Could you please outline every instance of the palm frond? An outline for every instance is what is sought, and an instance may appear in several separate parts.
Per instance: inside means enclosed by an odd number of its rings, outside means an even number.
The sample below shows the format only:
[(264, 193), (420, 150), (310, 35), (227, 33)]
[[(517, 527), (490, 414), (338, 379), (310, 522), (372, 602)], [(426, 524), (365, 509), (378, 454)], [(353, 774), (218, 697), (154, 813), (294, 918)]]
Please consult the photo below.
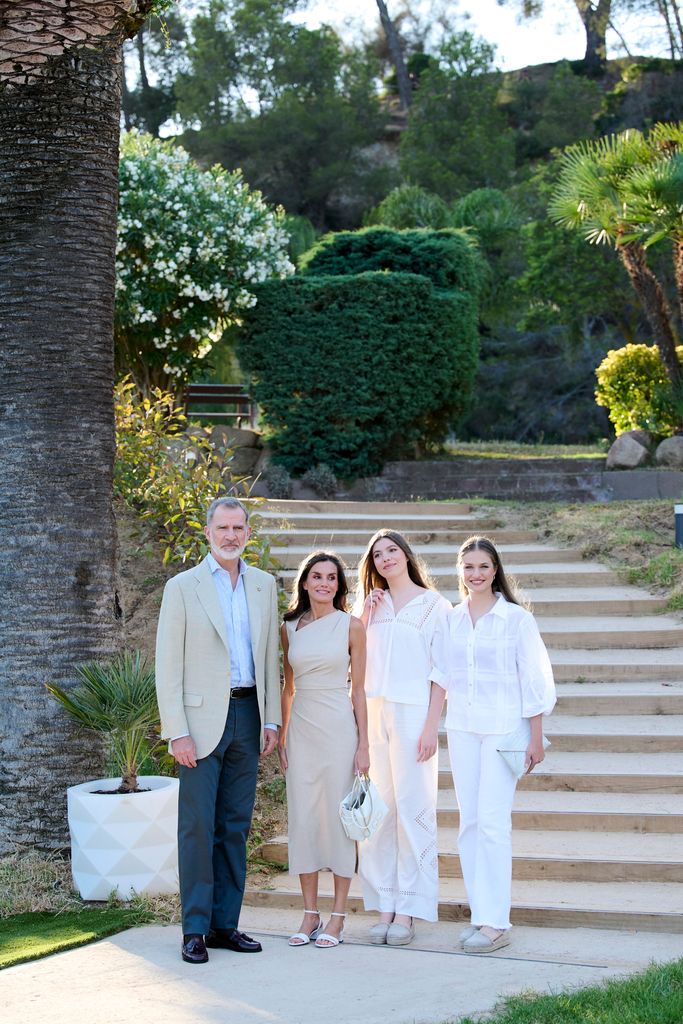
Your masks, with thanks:
[(140, 651), (127, 651), (108, 661), (91, 661), (77, 669), (81, 680), (78, 686), (67, 689), (51, 683), (46, 684), (46, 689), (77, 722), (107, 738), (112, 759), (119, 767), (121, 775), (135, 776), (150, 747), (148, 737), (159, 721), (153, 668), (148, 667)]

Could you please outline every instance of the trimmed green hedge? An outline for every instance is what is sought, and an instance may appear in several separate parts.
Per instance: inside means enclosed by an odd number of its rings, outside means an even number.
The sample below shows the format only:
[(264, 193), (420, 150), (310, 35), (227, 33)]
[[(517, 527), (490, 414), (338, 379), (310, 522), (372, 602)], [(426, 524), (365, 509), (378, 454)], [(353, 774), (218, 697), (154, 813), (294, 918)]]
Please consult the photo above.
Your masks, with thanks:
[(477, 295), (482, 284), (480, 266), (470, 237), (461, 229), (417, 229), (398, 231), (379, 226), (352, 232), (341, 232), (324, 236), (301, 260), (301, 271), (307, 275), (345, 275), (376, 271), (387, 271), (422, 275), (432, 281), (436, 288), (463, 291)]
[[(413, 273), (373, 272), (339, 276), (314, 276), (311, 271), (332, 258), (336, 246), (328, 244), (318, 248), (304, 275), (289, 280), (265, 282), (256, 289), (258, 303), (247, 313), (238, 346), (239, 361), (252, 379), (252, 394), (261, 407), (275, 459), (296, 474), (323, 462), (342, 478), (379, 473), (385, 461), (411, 454), (414, 443), (440, 443), (467, 407), (476, 371), (478, 347), (476, 298), (470, 293), (435, 288), (429, 277)], [(457, 263), (460, 279), (468, 279), (468, 263), (460, 240), (449, 240), (444, 251), (426, 240), (417, 255), (405, 246), (405, 260), (424, 267), (433, 256), (432, 267), (440, 281), (454, 281)]]

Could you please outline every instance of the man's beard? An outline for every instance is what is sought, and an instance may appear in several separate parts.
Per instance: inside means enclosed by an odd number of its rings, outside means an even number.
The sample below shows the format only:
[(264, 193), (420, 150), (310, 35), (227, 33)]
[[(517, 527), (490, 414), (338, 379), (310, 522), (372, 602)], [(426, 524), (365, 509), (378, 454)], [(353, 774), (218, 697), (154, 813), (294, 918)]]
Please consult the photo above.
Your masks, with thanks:
[(235, 548), (223, 549), (217, 545), (211, 543), (211, 550), (213, 555), (224, 560), (232, 561), (238, 559), (242, 554), (246, 546), (246, 541), (242, 545)]

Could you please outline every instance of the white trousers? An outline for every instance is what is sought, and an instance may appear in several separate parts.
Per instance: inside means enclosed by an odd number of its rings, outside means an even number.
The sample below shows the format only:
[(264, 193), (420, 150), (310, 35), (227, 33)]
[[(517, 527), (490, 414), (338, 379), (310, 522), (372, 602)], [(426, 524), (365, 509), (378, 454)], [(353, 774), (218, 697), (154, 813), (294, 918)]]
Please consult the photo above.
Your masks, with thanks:
[(511, 811), (517, 781), (496, 748), (501, 735), (485, 735), (448, 729), (448, 748), (460, 815), (458, 847), (463, 877), (471, 911), (471, 924), (505, 930), (510, 927), (511, 880), (512, 872)]
[(418, 742), (426, 720), (427, 708), (391, 702), (381, 698), (369, 698), (367, 702), (371, 768), (370, 774), (389, 810), (377, 832), (359, 845), (359, 872), (362, 882), (365, 908), (417, 917), (434, 922), (438, 917), (438, 855), (436, 821), (436, 807), (438, 783), (438, 760), (436, 755), (424, 763), (417, 763)]

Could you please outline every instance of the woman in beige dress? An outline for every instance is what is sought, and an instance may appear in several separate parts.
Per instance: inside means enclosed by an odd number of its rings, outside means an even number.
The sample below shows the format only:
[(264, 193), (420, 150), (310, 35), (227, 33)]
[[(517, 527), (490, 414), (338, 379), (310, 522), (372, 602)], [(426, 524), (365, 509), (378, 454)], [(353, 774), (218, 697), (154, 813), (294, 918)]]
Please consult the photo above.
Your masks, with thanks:
[[(369, 772), (366, 701), (364, 691), (365, 657), (365, 631), (361, 621), (346, 612), (347, 586), (342, 562), (334, 553), (316, 551), (305, 559), (298, 569), (294, 593), (281, 628), (285, 683), (282, 695), (282, 725), (279, 741), (280, 764), (286, 775), (288, 811), (289, 868), (299, 875), (304, 904), (304, 915), (300, 931), (290, 937), (289, 945), (308, 945), (313, 938), (318, 949), (338, 946), (343, 940), (343, 926), (349, 887), (356, 864), (356, 844), (345, 835), (339, 816), (339, 804), (352, 786), (354, 774)], [(317, 906), (319, 870), (329, 868), (334, 875), (334, 907), (324, 932)], [(352, 671), (350, 697), (348, 683), (349, 663)]]

